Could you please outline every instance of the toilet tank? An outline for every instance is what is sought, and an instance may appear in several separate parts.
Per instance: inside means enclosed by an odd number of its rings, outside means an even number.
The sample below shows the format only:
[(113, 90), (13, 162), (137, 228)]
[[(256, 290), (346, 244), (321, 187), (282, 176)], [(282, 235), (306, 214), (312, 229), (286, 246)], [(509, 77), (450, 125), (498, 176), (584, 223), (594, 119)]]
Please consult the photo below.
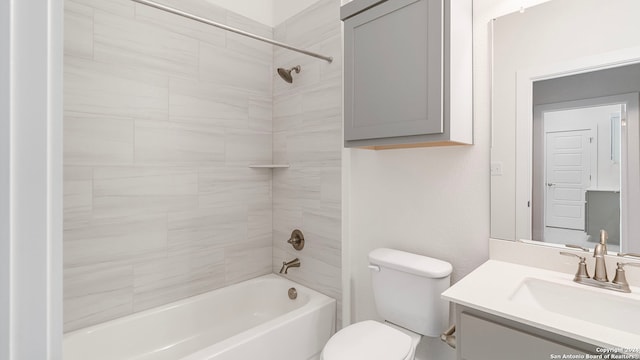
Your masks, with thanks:
[(380, 248), (369, 252), (369, 258), (375, 303), (379, 315), (385, 320), (420, 334), (433, 337), (438, 336), (447, 328), (449, 315), (448, 302), (442, 299), (440, 294), (450, 286), (450, 275), (452, 271), (452, 265), (448, 262), (420, 255), (387, 248)]

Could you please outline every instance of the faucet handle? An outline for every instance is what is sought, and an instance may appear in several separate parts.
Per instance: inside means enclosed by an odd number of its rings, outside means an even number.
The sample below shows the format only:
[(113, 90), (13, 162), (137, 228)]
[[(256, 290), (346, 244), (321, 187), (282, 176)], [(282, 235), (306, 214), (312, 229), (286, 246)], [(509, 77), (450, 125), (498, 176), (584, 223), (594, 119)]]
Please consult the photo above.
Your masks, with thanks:
[(617, 264), (619, 268), (624, 268), (624, 266), (631, 266), (640, 267), (640, 263), (633, 263), (627, 262), (629, 263), (624, 263), (618, 262)]
[(616, 273), (614, 279), (613, 278), (612, 283), (620, 285), (626, 292), (630, 292), (629, 285), (626, 279), (625, 273), (624, 266), (633, 266), (640, 267), (640, 263), (626, 263), (618, 262), (617, 265)]
[(580, 259), (580, 262), (586, 261), (586, 257), (585, 257), (572, 253), (561, 251), (560, 254), (566, 256), (571, 256), (576, 257)]
[(619, 252), (618, 254), (617, 252), (617, 256), (623, 257), (627, 257), (640, 258), (640, 254), (634, 253), (623, 253)]
[(590, 278), (590, 277), (587, 270), (586, 263), (586, 257), (580, 256), (579, 255), (567, 252), (561, 251), (560, 254), (566, 256), (570, 256), (577, 257), (579, 260), (578, 269), (574, 277), (574, 281), (578, 281), (581, 279), (585, 279)]
[(591, 251), (590, 250), (586, 248), (577, 245), (569, 244), (565, 244), (564, 246), (569, 248), (583, 250), (581, 251), (587, 252)]

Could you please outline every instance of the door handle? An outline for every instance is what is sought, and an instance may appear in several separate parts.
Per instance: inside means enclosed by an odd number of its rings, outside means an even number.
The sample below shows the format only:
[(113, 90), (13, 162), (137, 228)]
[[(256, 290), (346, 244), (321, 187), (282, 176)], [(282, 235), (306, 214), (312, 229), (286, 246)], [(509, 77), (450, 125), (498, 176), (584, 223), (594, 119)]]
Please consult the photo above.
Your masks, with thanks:
[(557, 184), (551, 183), (547, 183), (548, 188), (549, 187), (554, 186)]

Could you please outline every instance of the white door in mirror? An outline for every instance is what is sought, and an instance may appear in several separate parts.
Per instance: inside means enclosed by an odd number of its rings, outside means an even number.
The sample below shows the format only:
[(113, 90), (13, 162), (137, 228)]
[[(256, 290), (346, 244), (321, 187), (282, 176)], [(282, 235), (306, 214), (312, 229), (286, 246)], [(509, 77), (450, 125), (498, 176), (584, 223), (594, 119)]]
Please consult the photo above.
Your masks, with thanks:
[(590, 159), (591, 147), (596, 144), (592, 141), (593, 129), (586, 130), (575, 130), (546, 133), (546, 159), (545, 163), (546, 185), (546, 226), (556, 227), (583, 231), (585, 227), (584, 205), (585, 201), (585, 190), (591, 186), (591, 174)]

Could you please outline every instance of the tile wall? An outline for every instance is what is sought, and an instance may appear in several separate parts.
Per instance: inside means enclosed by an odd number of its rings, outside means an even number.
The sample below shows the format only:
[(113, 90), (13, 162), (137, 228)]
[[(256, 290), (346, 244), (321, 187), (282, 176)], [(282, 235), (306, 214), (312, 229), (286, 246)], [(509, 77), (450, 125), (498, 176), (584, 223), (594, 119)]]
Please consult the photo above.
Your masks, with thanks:
[[(65, 0), (65, 127), (64, 156), (65, 174), (64, 291), (65, 331), (82, 328), (278, 270), (282, 262), (299, 256), (303, 266), (289, 272), (292, 279), (341, 300), (341, 37), (338, 0), (322, 0), (274, 29), (225, 10), (195, 1), (164, 0), (166, 3), (213, 20), (335, 57), (332, 63), (287, 51), (125, 0)], [(285, 242), (293, 228), (303, 229), (307, 239), (305, 250), (297, 253)], [(273, 69), (302, 65), (292, 85), (281, 81)], [(291, 163), (290, 169), (248, 169), (249, 163)]]
[[(64, 307), (65, 331), (81, 328), (267, 273), (272, 272), (272, 170), (248, 169), (249, 163), (270, 163), (272, 159), (272, 116), (273, 46), (265, 44), (125, 0), (65, 0), (64, 143)], [(164, 0), (167, 4), (271, 38), (273, 29), (220, 8), (202, 5), (202, 1)], [(313, 215), (321, 219), (324, 212), (318, 211)], [(334, 172), (327, 172), (323, 177), (335, 177)], [(335, 196), (333, 188), (325, 190)]]
[[(296, 65), (301, 65), (301, 72), (293, 75), (293, 84), (286, 83), (276, 75), (273, 79), (273, 156), (276, 163), (291, 163), (290, 169), (274, 170), (273, 181), (273, 270), (278, 272), (283, 262), (298, 257), (301, 261), (301, 268), (291, 268), (287, 277), (324, 293), (338, 300), (338, 326), (341, 322), (341, 163), (342, 139), (342, 49), (340, 13), (340, 0), (320, 0), (315, 4), (276, 27), (274, 31), (274, 39), (335, 58), (332, 63), (278, 48), (274, 49), (274, 67), (290, 68)], [(306, 243), (303, 251), (295, 251), (286, 241), (295, 227), (301, 229), (305, 235)]]

